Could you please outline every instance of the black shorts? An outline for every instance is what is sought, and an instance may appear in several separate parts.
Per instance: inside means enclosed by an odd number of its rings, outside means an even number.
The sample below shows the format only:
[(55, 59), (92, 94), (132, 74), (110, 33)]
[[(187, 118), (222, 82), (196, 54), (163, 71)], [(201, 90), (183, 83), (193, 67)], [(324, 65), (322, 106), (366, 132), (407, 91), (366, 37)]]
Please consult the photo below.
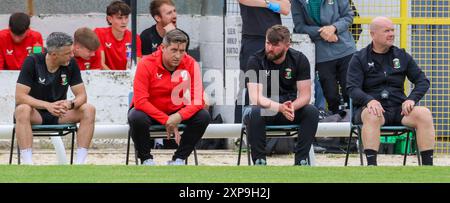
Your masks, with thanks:
[[(402, 120), (404, 116), (402, 115), (401, 114), (402, 110), (401, 106), (399, 107), (394, 107), (384, 108), (385, 112), (384, 111), (383, 115), (385, 119), (385, 126), (391, 126), (402, 125), (401, 120)], [(362, 124), (362, 120), (361, 115), (364, 108), (365, 110), (365, 107), (363, 107), (355, 110), (354, 119), (354, 124)]]
[(53, 115), (48, 111), (46, 110), (42, 110), (38, 109), (38, 111), (41, 116), (42, 120), (42, 124), (45, 125), (54, 125), (58, 124), (58, 119), (60, 118)]

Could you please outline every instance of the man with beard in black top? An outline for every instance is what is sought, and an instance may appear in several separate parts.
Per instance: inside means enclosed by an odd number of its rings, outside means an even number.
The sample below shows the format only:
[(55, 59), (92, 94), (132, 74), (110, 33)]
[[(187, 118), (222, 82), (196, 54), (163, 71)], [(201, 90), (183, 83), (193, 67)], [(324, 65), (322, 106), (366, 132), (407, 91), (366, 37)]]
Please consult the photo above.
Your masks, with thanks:
[[(265, 125), (272, 125), (299, 124), (298, 141), (294, 149), (295, 155), (295, 165), (309, 165), (308, 155), (314, 138), (316, 133), (319, 119), (319, 113), (317, 108), (310, 104), (311, 92), (310, 66), (308, 60), (305, 55), (300, 52), (290, 48), (290, 33), (288, 29), (281, 25), (275, 25), (267, 30), (265, 48), (250, 57), (247, 65), (248, 69), (247, 76), (253, 75), (257, 77), (250, 77), (247, 84), (251, 106), (245, 107), (243, 115), (250, 143), (252, 158), (255, 165), (267, 165), (265, 148), (266, 142), (266, 138)], [(266, 89), (268, 93), (262, 91)]]
[[(69, 35), (60, 32), (56, 32), (49, 35), (46, 42), (47, 46), (47, 53), (41, 54), (35, 54), (27, 57), (23, 65), (17, 81), (15, 98), (16, 100), (15, 116), (16, 124), (16, 132), (22, 160), (24, 164), (32, 165), (32, 138), (33, 138), (31, 125), (36, 124), (52, 125), (70, 123), (81, 123), (77, 133), (77, 146), (78, 144), (76, 164), (84, 164), (87, 154), (87, 150), (93, 136), (95, 117), (95, 107), (87, 102), (87, 96), (78, 66), (73, 56), (73, 40)], [(71, 100), (67, 100), (67, 92), (70, 85), (75, 98)]]
[[(151, 15), (156, 22), (156, 24), (145, 30), (140, 34), (142, 45), (142, 55), (148, 55), (156, 51), (159, 46), (162, 42), (163, 38), (167, 32), (172, 31), (170, 30), (176, 29), (177, 14), (176, 10), (175, 5), (172, 0), (153, 0), (150, 4), (149, 10)], [(188, 43), (186, 49), (188, 51), (189, 43), (189, 36), (183, 31), (182, 31), (188, 38)]]
[[(289, 0), (239, 0), (240, 12), (242, 20), (242, 33), (240, 53), (239, 56), (240, 70), (244, 72), (247, 70), (247, 64), (249, 57), (259, 50), (264, 48), (265, 40), (265, 36), (267, 29), (276, 24), (282, 24), (280, 14), (287, 16), (290, 13), (291, 5)], [(244, 96), (242, 91), (244, 88), (245, 81), (239, 81), (239, 90), (236, 101), (235, 110), (235, 123), (241, 123), (242, 119), (242, 105), (247, 105), (242, 103), (242, 96), (249, 97), (245, 95)], [(245, 99), (247, 104), (248, 99)]]

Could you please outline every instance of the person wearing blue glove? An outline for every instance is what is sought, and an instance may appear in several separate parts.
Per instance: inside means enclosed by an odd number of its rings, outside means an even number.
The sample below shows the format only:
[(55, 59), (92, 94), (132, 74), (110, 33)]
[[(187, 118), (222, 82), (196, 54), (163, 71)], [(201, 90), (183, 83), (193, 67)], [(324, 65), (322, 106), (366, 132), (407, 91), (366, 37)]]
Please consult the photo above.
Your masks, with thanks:
[[(239, 3), (242, 21), (242, 33), (240, 55), (239, 54), (240, 70), (245, 72), (247, 69), (247, 64), (248, 58), (259, 50), (264, 48), (265, 42), (265, 36), (267, 29), (277, 24), (282, 24), (280, 15), (289, 15), (291, 7), (290, 0), (239, 0)], [(239, 92), (236, 100), (235, 113), (235, 123), (241, 123), (242, 119), (242, 97), (245, 81), (239, 81)], [(249, 101), (246, 98), (246, 103)]]

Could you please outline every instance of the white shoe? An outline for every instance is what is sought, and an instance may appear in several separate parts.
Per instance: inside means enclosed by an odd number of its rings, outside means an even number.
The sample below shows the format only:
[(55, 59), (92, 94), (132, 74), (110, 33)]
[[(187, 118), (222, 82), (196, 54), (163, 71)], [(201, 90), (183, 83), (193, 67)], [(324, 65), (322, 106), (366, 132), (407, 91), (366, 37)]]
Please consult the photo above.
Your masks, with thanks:
[(149, 159), (145, 160), (142, 164), (143, 165), (150, 166), (154, 166), (157, 164), (152, 160), (154, 159)]
[(168, 161), (168, 163), (166, 164), (171, 165), (186, 165), (185, 162), (185, 160), (177, 158), (174, 162), (173, 160)]

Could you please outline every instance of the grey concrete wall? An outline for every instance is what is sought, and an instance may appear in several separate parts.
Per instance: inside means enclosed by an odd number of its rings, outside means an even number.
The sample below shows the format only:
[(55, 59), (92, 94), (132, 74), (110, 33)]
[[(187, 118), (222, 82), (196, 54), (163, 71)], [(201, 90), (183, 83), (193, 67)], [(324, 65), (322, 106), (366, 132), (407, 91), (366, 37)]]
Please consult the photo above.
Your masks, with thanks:
[(16, 12), (27, 12), (27, 2), (24, 0), (19, 1), (15, 0), (0, 0), (0, 14), (8, 14)]
[[(222, 16), (223, 4), (223, 0), (173, 0), (177, 8), (177, 13), (179, 14), (211, 16)], [(149, 0), (138, 0), (138, 13), (140, 14), (149, 13), (149, 6), (151, 1)]]
[(217, 16), (215, 15), (222, 16), (223, 16), (223, 14), (224, 0), (202, 0), (202, 7), (201, 5), (202, 10), (201, 14), (204, 15)]
[[(44, 14), (73, 14), (96, 13), (105, 13), (106, 7), (112, 0), (34, 0), (33, 2), (35, 15)], [(177, 11), (179, 14), (200, 15), (209, 15), (222, 16), (223, 4), (223, 0), (174, 0), (177, 7)], [(27, 0), (0, 0), (0, 14), (9, 14), (15, 12), (28, 12)], [(152, 0), (137, 0), (138, 14), (149, 14), (149, 5)]]
[(34, 11), (35, 15), (46, 14), (74, 14), (91, 13), (95, 12), (96, 13), (106, 13), (106, 7), (112, 0), (33, 0), (34, 7)]

